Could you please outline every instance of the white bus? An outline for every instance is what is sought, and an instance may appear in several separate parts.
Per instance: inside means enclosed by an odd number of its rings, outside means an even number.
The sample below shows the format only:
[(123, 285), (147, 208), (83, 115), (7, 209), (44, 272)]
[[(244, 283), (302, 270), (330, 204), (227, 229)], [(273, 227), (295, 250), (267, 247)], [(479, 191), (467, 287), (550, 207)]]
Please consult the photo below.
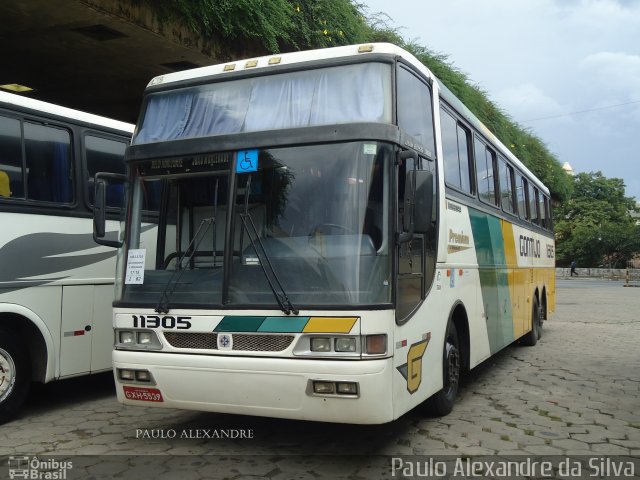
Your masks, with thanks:
[[(93, 240), (92, 225), (93, 179), (95, 172), (125, 173), (124, 152), (133, 132), (133, 125), (0, 91), (0, 424), (13, 417), (26, 397), (30, 384), (96, 372), (110, 369), (113, 333), (111, 324), (115, 259), (114, 249), (98, 247)], [(109, 235), (117, 235), (122, 185), (113, 185), (107, 195)]]
[[(154, 78), (146, 89), (140, 121), (125, 157), (131, 169), (126, 229), (120, 253), (114, 316), (116, 343), (113, 358), (118, 399), (126, 404), (346, 423), (381, 423), (391, 421), (427, 400), (435, 413), (446, 415), (454, 404), (461, 372), (474, 367), (514, 341), (536, 344), (543, 321), (554, 308), (554, 250), (548, 189), (485, 128), (423, 65), (407, 52), (390, 44), (371, 44), (277, 55), (185, 71)], [(145, 180), (163, 183), (158, 240), (153, 268), (141, 271), (140, 260), (153, 254), (140, 244), (141, 209)]]

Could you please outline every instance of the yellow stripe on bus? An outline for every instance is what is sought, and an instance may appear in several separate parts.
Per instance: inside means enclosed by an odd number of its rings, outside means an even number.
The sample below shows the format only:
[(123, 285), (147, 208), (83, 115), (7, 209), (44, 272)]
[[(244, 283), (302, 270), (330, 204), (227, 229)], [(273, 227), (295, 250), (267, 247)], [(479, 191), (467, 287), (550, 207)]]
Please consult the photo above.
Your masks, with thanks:
[(525, 333), (526, 327), (525, 289), (526, 277), (526, 270), (518, 268), (513, 229), (513, 224), (504, 220), (501, 220), (506, 264), (511, 304), (514, 338), (517, 339)]
[(303, 330), (306, 333), (349, 333), (357, 321), (357, 317), (311, 317)]

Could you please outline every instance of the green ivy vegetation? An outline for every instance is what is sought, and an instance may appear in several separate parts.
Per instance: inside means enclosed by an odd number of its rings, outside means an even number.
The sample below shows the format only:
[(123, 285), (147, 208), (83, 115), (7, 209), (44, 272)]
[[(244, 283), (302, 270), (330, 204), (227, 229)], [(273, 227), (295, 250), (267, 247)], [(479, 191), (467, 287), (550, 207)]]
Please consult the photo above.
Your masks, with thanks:
[(195, 32), (221, 44), (222, 57), (233, 58), (369, 42), (386, 41), (407, 49), (429, 68), (524, 164), (548, 186), (555, 201), (562, 202), (571, 196), (572, 183), (557, 159), (540, 139), (514, 122), (508, 115), (487, 98), (486, 93), (470, 82), (466, 75), (454, 67), (444, 55), (437, 54), (413, 41), (406, 41), (396, 29), (390, 27), (384, 14), (369, 14), (365, 5), (349, 0), (138, 0), (147, 2), (158, 14), (161, 19), (176, 19), (185, 23)]

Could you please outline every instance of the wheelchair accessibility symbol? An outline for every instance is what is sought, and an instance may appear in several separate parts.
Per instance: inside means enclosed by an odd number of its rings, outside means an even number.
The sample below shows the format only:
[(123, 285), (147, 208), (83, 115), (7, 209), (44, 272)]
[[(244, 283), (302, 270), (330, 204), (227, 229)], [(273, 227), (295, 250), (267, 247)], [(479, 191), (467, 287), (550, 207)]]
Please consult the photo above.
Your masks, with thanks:
[(239, 151), (237, 153), (236, 173), (244, 173), (253, 172), (258, 170), (258, 149)]

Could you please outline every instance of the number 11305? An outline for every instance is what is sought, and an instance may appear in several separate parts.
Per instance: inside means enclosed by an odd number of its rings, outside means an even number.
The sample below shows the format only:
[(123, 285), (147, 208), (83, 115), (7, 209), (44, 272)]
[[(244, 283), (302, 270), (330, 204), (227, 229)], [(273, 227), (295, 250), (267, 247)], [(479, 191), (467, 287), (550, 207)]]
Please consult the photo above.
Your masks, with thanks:
[(154, 328), (177, 329), (191, 329), (191, 324), (190, 320), (192, 318), (188, 316), (179, 316), (175, 317), (173, 316), (141, 315), (132, 315), (134, 328)]

